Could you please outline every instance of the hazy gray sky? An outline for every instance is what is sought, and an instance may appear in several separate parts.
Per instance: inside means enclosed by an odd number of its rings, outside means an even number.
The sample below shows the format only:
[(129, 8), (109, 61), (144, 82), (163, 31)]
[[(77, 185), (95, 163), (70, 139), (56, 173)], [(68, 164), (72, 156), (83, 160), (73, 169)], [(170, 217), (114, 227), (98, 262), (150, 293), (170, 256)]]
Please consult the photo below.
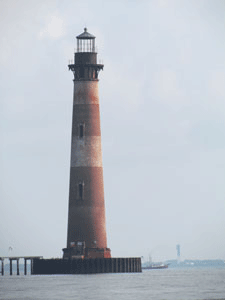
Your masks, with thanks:
[(108, 241), (113, 256), (145, 256), (150, 253), (155, 261), (176, 258), (176, 243), (180, 244), (182, 258), (204, 259), (225, 258), (225, 37), (225, 0), (164, 0), (134, 1), (49, 0), (45, 1), (19, 0), (0, 0), (0, 92), (1, 97), (0, 116), (1, 159), (0, 178), (1, 182), (0, 199), (0, 255), (8, 255), (9, 245), (13, 248), (11, 255), (42, 255), (46, 257), (62, 256), (61, 248), (66, 247), (72, 113), (73, 75), (67, 68), (68, 60), (73, 58), (77, 35), (87, 26), (89, 32), (96, 36), (99, 56), (105, 66), (99, 80), (104, 175)]

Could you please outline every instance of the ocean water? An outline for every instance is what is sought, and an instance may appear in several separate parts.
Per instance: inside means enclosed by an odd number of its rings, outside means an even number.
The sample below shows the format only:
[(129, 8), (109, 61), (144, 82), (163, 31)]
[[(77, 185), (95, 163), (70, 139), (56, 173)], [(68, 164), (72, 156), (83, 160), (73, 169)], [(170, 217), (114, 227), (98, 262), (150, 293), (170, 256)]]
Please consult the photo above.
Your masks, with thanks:
[(54, 275), (36, 276), (26, 275), (0, 276), (0, 300), (53, 300), (90, 300), (139, 300), (137, 299), (146, 300), (190, 300), (221, 299), (225, 300), (225, 269), (208, 268), (204, 269), (182, 269), (145, 270), (141, 273), (98, 274), (86, 275)]

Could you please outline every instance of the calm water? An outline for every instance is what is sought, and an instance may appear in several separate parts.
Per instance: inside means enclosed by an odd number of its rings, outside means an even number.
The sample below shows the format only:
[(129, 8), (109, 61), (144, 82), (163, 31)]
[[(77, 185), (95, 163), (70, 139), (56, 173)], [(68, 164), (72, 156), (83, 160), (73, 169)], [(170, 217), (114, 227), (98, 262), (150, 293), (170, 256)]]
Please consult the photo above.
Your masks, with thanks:
[(141, 273), (125, 274), (62, 275), (46, 276), (15, 276), (0, 276), (0, 300), (12, 299), (15, 300), (52, 300), (54, 299), (67, 300), (71, 299), (76, 300), (113, 300), (117, 299), (122, 300), (135, 300), (139, 299), (144, 300), (164, 300), (209, 299), (221, 299), (225, 300), (225, 269), (185, 269), (181, 270), (175, 269), (169, 269), (165, 270), (145, 270)]

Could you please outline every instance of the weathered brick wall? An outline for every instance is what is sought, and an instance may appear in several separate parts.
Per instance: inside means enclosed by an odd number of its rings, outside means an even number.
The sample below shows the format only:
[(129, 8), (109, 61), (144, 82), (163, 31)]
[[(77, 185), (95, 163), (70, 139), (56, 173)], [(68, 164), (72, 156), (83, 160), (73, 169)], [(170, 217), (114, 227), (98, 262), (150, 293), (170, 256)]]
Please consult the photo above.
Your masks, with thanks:
[[(74, 80), (74, 87), (73, 116), (71, 154), (70, 187), (69, 200), (68, 234), (67, 247), (69, 247), (71, 242), (78, 241), (85, 241), (86, 247), (90, 247), (107, 248), (105, 221), (104, 187), (103, 182), (102, 154), (101, 143), (100, 117), (99, 106), (98, 81), (88, 81), (82, 80), (78, 81)], [(83, 195), (82, 200), (79, 194), (79, 183), (83, 183)], [(83, 138), (79, 136), (79, 125), (83, 125)]]

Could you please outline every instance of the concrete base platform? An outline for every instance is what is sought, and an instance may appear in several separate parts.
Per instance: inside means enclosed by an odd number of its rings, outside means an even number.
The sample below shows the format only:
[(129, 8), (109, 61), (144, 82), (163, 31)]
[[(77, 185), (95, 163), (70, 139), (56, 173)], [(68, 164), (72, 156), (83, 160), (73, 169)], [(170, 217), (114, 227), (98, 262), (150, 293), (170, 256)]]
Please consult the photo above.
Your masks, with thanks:
[(33, 262), (32, 275), (69, 274), (86, 274), (109, 273), (119, 273), (142, 272), (141, 263), (141, 258), (97, 258), (93, 259), (75, 259), (71, 260), (61, 259), (34, 259)]

